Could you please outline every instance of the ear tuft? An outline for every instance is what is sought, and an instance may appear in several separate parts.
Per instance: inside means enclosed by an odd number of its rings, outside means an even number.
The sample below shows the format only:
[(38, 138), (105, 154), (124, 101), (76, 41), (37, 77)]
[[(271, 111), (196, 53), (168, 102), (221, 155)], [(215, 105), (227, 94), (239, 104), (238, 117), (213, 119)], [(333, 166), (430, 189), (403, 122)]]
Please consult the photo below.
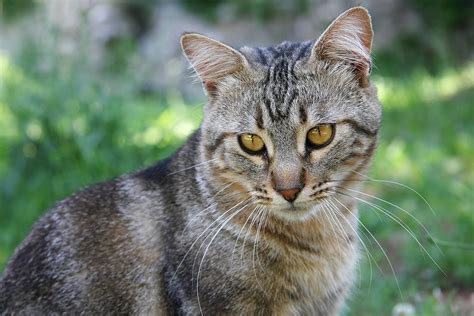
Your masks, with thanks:
[(362, 7), (355, 7), (344, 12), (335, 20), (332, 23), (321, 36), (313, 48), (312, 54), (312, 58), (323, 60), (328, 60), (343, 61), (353, 65), (355, 71), (360, 81), (362, 86), (367, 86), (371, 68), (371, 52), (373, 33), (370, 15), (366, 9)]
[(202, 81), (205, 89), (208, 94), (213, 95), (216, 93), (218, 84), (220, 80), (241, 70), (244, 66), (246, 59), (241, 53), (227, 45), (200, 34), (196, 33), (186, 33), (181, 36), (181, 43), (182, 49), (186, 57)]

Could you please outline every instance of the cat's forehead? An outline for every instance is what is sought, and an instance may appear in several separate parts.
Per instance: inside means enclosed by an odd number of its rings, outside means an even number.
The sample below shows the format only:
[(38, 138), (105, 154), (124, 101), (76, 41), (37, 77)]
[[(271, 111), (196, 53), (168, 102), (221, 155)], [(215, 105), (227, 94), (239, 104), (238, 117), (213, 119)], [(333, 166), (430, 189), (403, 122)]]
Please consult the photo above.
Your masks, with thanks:
[(310, 55), (311, 50), (315, 41), (293, 42), (286, 41), (279, 44), (267, 47), (242, 47), (240, 50), (247, 58), (249, 62), (269, 67), (275, 66), (284, 60), (288, 63), (293, 63), (306, 58)]
[(222, 85), (221, 94), (217, 101), (221, 106), (214, 107), (215, 121), (223, 120), (226, 127), (233, 126), (237, 130), (242, 132), (256, 130), (262, 127), (275, 135), (293, 135), (296, 129), (304, 125), (309, 125), (313, 126), (320, 123), (333, 123), (350, 117), (357, 120), (360, 113), (365, 107), (365, 100), (349, 65), (342, 63), (334, 63), (318, 60), (308, 64), (315, 41), (307, 41), (298, 43), (286, 42), (270, 47), (243, 47), (241, 51), (253, 67), (242, 80), (230, 78), (232, 84)]
[(315, 66), (311, 67), (313, 73), (309, 74), (307, 70), (306, 60), (310, 56), (314, 41), (308, 41), (299, 43), (284, 42), (275, 46), (264, 48), (244, 48), (245, 53), (250, 62), (258, 65), (254, 80), (242, 87), (242, 95), (246, 96), (239, 102), (245, 107), (249, 107), (248, 114), (250, 118), (259, 117), (268, 125), (278, 128), (283, 128), (279, 126), (290, 121), (299, 126), (305, 119), (327, 116), (333, 116), (339, 109), (326, 106), (329, 104), (341, 101), (336, 99), (343, 99), (353, 85), (351, 76), (347, 77), (347, 73), (324, 67)]

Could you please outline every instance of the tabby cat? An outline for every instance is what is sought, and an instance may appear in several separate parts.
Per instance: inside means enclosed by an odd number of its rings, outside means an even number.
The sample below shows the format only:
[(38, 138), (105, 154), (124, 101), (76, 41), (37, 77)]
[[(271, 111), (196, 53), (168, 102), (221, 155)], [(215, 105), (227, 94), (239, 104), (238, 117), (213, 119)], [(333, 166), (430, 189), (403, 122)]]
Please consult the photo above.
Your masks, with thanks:
[(375, 87), (370, 83), (372, 33), (371, 20), (366, 9), (357, 6), (341, 14), (316, 41), (297, 43), (286, 42), (267, 48), (244, 47), (238, 50), (200, 34), (187, 33), (182, 36), (181, 43), (185, 55), (201, 80), (208, 98), (201, 126), (176, 153), (152, 167), (86, 188), (58, 203), (35, 224), (30, 234), (13, 255), (0, 282), (0, 315), (13, 313), (29, 315), (59, 313), (80, 314), (241, 315), (336, 315), (340, 313), (353, 282), (359, 252), (357, 207), (354, 200), (344, 193), (355, 188), (374, 154), (381, 115)]

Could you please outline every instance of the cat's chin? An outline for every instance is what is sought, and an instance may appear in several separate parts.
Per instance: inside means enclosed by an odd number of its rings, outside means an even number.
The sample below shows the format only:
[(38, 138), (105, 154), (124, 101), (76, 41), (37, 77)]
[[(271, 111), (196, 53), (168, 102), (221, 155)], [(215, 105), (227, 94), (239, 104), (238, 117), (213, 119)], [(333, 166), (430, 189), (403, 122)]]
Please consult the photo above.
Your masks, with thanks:
[(307, 204), (303, 205), (299, 205), (287, 204), (280, 205), (272, 205), (271, 211), (275, 216), (288, 221), (297, 222), (305, 221), (316, 215), (320, 211), (321, 207), (320, 203), (308, 206)]

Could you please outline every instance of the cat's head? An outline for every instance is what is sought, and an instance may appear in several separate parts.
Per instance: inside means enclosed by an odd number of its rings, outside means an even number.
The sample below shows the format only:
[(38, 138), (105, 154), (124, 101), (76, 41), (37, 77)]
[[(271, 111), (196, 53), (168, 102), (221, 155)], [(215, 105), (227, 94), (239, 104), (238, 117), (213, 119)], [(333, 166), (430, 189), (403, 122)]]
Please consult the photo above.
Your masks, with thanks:
[(241, 198), (250, 198), (253, 202), (269, 207), (277, 214), (286, 218), (303, 218), (337, 191), (337, 186), (354, 175), (364, 171), (375, 149), (381, 113), (375, 89), (369, 81), (371, 66), (370, 54), (373, 34), (369, 15), (365, 9), (358, 7), (349, 10), (339, 16), (317, 40), (300, 43), (284, 43), (268, 48), (243, 48), (237, 50), (217, 41), (196, 33), (183, 34), (181, 41), (184, 53), (202, 81), (209, 99), (201, 129), (201, 143), (203, 168), (213, 184), (215, 192), (231, 184), (242, 193)]

